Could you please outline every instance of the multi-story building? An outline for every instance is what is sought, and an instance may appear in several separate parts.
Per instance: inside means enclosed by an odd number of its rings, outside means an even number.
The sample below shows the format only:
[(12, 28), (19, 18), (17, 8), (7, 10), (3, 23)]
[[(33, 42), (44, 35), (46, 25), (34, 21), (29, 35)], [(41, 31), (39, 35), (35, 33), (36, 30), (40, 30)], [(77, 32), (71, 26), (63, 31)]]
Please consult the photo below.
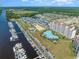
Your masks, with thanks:
[(62, 34), (68, 38), (69, 30), (69, 26), (65, 26), (64, 34)]
[(50, 29), (59, 33), (65, 36), (70, 39), (74, 38), (76, 34), (76, 30), (74, 25), (69, 26), (63, 23), (55, 22), (50, 22), (49, 25)]
[(54, 32), (56, 28), (55, 22), (50, 22), (49, 26), (50, 30), (51, 28)]
[(48, 24), (50, 29), (53, 29), (53, 24), (55, 23), (51, 22), (49, 23), (51, 24)]
[(74, 26), (70, 26), (72, 27), (69, 29), (69, 32), (68, 37), (72, 39), (73, 38), (75, 37), (76, 33), (77, 30), (76, 30)]
[(58, 31), (58, 29), (59, 23), (55, 22), (56, 27), (55, 31), (59, 32)]
[(30, 24), (34, 24), (35, 23), (40, 25), (48, 29), (48, 25), (49, 21), (43, 18), (37, 17), (22, 17), (21, 19), (26, 22)]
[(59, 31), (63, 36), (65, 28), (65, 24), (64, 23), (60, 23), (59, 27)]
[(79, 35), (76, 35), (76, 36), (73, 41), (73, 46), (75, 50), (76, 54), (77, 58), (76, 56), (76, 59), (79, 59)]

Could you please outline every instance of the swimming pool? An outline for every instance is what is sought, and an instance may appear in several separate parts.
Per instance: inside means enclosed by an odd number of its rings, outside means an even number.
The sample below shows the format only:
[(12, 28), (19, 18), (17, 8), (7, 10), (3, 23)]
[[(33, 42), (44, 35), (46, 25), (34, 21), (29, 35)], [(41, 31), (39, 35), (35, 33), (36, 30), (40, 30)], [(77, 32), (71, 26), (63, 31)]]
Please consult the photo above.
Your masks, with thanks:
[(48, 30), (44, 32), (43, 32), (42, 36), (43, 36), (49, 39), (55, 39), (53, 40), (58, 39), (59, 39), (59, 37), (53, 34), (52, 31)]

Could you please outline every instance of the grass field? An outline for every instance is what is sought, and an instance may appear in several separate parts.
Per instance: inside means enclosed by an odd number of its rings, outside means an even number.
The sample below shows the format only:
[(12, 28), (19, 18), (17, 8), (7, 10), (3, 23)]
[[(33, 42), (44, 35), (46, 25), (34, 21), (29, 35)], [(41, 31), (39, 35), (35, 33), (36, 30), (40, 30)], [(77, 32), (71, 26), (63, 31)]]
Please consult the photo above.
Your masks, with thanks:
[(42, 44), (43, 45), (52, 53), (53, 56), (54, 54), (55, 58), (56, 59), (75, 59), (75, 52), (74, 54), (72, 46), (72, 42), (73, 41), (69, 40), (64, 39), (66, 40), (62, 39), (61, 39), (56, 43), (58, 44), (56, 44), (51, 41), (47, 39), (44, 39), (46, 38), (39, 36), (42, 34), (40, 32), (39, 32), (32, 33), (33, 36), (37, 38), (38, 38), (38, 39)]
[(39, 13), (37, 11), (33, 11), (23, 10), (16, 10), (12, 13), (19, 14), (23, 14), (34, 13)]
[(6, 15), (7, 13), (7, 18), (10, 19), (14, 18), (17, 19), (21, 17), (31, 17), (39, 13), (37, 11), (33, 11), (23, 10), (18, 10), (10, 11), (12, 10), (7, 10)]

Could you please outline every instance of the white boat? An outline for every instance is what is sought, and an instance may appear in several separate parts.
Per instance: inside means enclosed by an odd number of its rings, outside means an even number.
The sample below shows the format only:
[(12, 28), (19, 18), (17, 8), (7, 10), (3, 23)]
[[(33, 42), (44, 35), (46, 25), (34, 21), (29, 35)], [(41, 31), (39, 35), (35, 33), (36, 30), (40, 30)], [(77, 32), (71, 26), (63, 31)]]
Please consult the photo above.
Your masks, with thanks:
[(17, 43), (13, 48), (13, 50), (15, 54), (15, 59), (27, 59), (26, 52), (22, 47), (22, 44), (21, 43)]

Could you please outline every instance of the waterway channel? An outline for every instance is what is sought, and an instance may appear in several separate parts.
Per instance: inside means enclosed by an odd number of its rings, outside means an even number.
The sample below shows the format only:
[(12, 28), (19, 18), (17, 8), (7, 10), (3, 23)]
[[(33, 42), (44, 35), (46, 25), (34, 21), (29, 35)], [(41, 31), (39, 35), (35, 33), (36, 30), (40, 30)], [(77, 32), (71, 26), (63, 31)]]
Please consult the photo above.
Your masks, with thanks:
[[(15, 59), (14, 52), (13, 52), (13, 47), (17, 42), (10, 42), (11, 33), (9, 32), (9, 26), (8, 25), (7, 17), (6, 17), (6, 10), (4, 9), (2, 11), (1, 15), (0, 15), (0, 59)], [(20, 40), (18, 42), (22, 43), (23, 47), (26, 50), (26, 54), (27, 54), (28, 59), (32, 59), (35, 58), (37, 55), (33, 48), (27, 40), (22, 32), (19, 27), (17, 25), (14, 21), (13, 24), (19, 38), (18, 39)], [(20, 34), (19, 32), (21, 32)], [(19, 33), (19, 34), (18, 33)]]

